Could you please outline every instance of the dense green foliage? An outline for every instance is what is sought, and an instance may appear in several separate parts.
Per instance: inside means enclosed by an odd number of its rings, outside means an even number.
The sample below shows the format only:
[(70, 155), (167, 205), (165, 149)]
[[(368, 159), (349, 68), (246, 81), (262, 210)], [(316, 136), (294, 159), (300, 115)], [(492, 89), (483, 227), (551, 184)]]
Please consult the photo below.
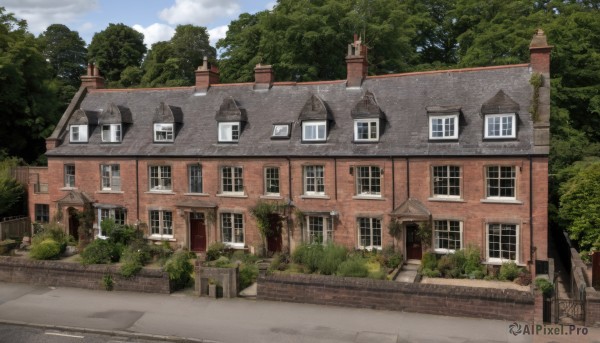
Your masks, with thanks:
[(179, 250), (172, 255), (166, 262), (163, 268), (169, 275), (172, 290), (180, 289), (189, 285), (193, 279), (192, 274), (194, 267), (190, 260), (191, 259), (196, 257), (195, 254), (188, 252), (190, 251)]
[[(69, 243), (75, 244), (73, 237), (65, 233), (63, 227), (56, 223), (50, 223), (45, 225), (43, 229), (32, 237), (31, 251), (30, 256), (35, 259), (56, 259), (66, 251), (66, 248)], [(55, 251), (55, 246), (59, 249)], [(53, 243), (49, 243), (50, 240)], [(38, 246), (44, 246), (39, 248)]]
[(116, 245), (106, 240), (100, 239), (96, 239), (90, 243), (80, 254), (81, 259), (83, 264), (108, 264), (118, 262), (120, 257), (120, 252)]
[(48, 238), (32, 246), (29, 254), (30, 258), (38, 260), (46, 260), (55, 259), (60, 256), (61, 244), (50, 238)]

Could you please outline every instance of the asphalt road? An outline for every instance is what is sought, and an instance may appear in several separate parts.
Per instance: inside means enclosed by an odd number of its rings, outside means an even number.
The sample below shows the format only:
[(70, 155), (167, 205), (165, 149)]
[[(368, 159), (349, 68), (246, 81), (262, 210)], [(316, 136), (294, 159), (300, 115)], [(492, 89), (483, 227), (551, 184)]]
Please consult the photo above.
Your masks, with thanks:
[(587, 335), (574, 337), (548, 337), (510, 334), (509, 327), (513, 322), (472, 318), (449, 317), (400, 312), (238, 299), (211, 299), (182, 294), (162, 295), (127, 292), (115, 292), (97, 291), (69, 288), (57, 288), (19, 284), (0, 283), (0, 323), (32, 323), (46, 329), (86, 328), (88, 333), (109, 333), (126, 337), (133, 334), (143, 334), (147, 337), (185, 337), (216, 342), (288, 342), (293, 343), (316, 342), (353, 342), (357, 343), (368, 342), (394, 343), (405, 342), (538, 342), (553, 341), (588, 342), (600, 342), (600, 329), (589, 329)]

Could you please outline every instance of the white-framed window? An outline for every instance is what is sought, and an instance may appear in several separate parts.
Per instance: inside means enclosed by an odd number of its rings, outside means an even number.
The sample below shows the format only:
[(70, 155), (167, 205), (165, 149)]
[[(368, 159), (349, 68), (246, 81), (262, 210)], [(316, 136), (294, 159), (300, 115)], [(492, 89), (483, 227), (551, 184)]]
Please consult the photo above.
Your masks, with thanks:
[(173, 238), (173, 215), (171, 211), (152, 210), (148, 212), (150, 216), (150, 221), (151, 235), (156, 237), (157, 236), (168, 238)]
[(218, 122), (218, 142), (236, 142), (239, 140), (240, 132), (240, 122)]
[(513, 166), (486, 166), (486, 198), (491, 199), (516, 199), (516, 168)]
[(121, 124), (106, 124), (102, 125), (102, 141), (105, 142), (121, 142)]
[(518, 263), (519, 239), (519, 225), (515, 224), (493, 223), (487, 223), (487, 241), (488, 245), (487, 252), (487, 262), (500, 263), (511, 261)]
[(290, 124), (274, 124), (273, 127), (271, 138), (282, 139), (286, 139), (290, 137)]
[(382, 249), (382, 240), (381, 242), (382, 233), (381, 220), (376, 218), (361, 217), (357, 219), (359, 242), (359, 248), (364, 249), (372, 250), (373, 249)]
[(101, 189), (105, 191), (120, 191), (121, 189), (120, 164), (115, 164), (111, 165), (100, 165), (101, 181)]
[(264, 181), (265, 189), (264, 191), (266, 195), (280, 195), (280, 190), (279, 167), (266, 167), (265, 170)]
[(327, 135), (327, 121), (303, 121), (302, 124), (302, 140), (307, 142), (316, 141), (326, 141)]
[(123, 208), (113, 208), (109, 209), (103, 208), (98, 208), (98, 237), (106, 237), (106, 232), (103, 231), (102, 226), (102, 222), (107, 219), (113, 219), (116, 225), (126, 225), (126, 210)]
[(79, 143), (83, 143), (88, 142), (88, 125), (71, 125), (70, 128), (70, 142)]
[(435, 140), (436, 139), (458, 139), (458, 115), (450, 115), (448, 116), (429, 116), (429, 139)]
[(75, 165), (71, 164), (65, 164), (64, 167), (64, 186), (68, 188), (74, 188), (75, 186)]
[(310, 215), (306, 217), (307, 232), (306, 230), (308, 244), (309, 243), (313, 243), (326, 244), (333, 241), (333, 229), (332, 220), (330, 216), (312, 216)]
[(453, 166), (445, 165), (443, 166), (432, 166), (432, 191), (433, 197), (446, 198), (461, 198), (461, 166)]
[(243, 169), (240, 167), (221, 167), (221, 194), (244, 194), (243, 175)]
[(509, 114), (491, 114), (485, 115), (485, 124), (484, 137), (493, 139), (494, 138), (516, 138), (516, 113), (511, 113)]
[(174, 140), (174, 124), (172, 123), (155, 123), (154, 126), (154, 141), (157, 142), (173, 142)]
[(149, 188), (150, 186), (150, 191), (172, 191), (171, 166), (150, 166), (149, 169), (150, 178), (149, 179), (150, 183)]
[(47, 204), (35, 204), (35, 221), (39, 223), (48, 223), (50, 218), (49, 215), (49, 205)]
[(198, 164), (188, 165), (188, 191), (191, 193), (203, 193), (203, 184), (202, 169), (201, 165)]
[(371, 196), (381, 196), (381, 168), (376, 166), (355, 166), (356, 188), (356, 195)]
[(244, 228), (243, 215), (238, 213), (220, 213), (221, 221), (221, 232), (222, 242), (228, 245), (235, 247), (244, 247)]
[(437, 253), (452, 253), (462, 248), (463, 222), (456, 220), (434, 220), (434, 248)]
[(355, 119), (354, 122), (354, 137), (355, 141), (375, 141), (375, 142), (379, 140), (379, 119)]
[(304, 174), (304, 195), (325, 195), (324, 180), (324, 166), (304, 166), (303, 170)]

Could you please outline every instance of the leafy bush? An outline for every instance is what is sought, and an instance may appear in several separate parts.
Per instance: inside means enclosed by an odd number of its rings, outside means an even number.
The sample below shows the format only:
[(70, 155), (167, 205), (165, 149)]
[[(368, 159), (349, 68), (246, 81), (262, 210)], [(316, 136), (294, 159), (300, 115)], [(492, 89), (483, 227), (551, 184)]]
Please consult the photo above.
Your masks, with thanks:
[(473, 275), (479, 275), (478, 271), (479, 272), (483, 273), (482, 268), (480, 251), (478, 247), (472, 246), (467, 246), (467, 247), (464, 253), (465, 255), (464, 269), (464, 273), (470, 277)]
[(233, 266), (229, 258), (225, 256), (221, 256), (214, 262), (214, 266), (218, 268), (228, 268)]
[(369, 273), (368, 269), (365, 263), (364, 259), (355, 256), (348, 259), (340, 264), (337, 271), (337, 275), (341, 276), (350, 277), (368, 277)]
[(521, 272), (521, 268), (517, 266), (515, 262), (509, 262), (501, 264), (500, 271), (499, 270), (498, 278), (501, 280), (507, 280), (512, 281), (516, 278), (518, 277)]
[(174, 251), (168, 242), (164, 241), (159, 245), (154, 245), (156, 244), (148, 245), (150, 253), (152, 256), (157, 258), (158, 262), (161, 266), (165, 266), (164, 265), (168, 259), (169, 258), (173, 255)]
[(387, 273), (383, 270), (378, 270), (380, 271), (370, 272), (369, 271), (368, 278), (380, 280), (385, 280), (387, 276)]
[(110, 218), (102, 221), (101, 225), (103, 233), (108, 237), (107, 240), (115, 244), (119, 244), (123, 246), (129, 245), (132, 241), (142, 239), (143, 235), (142, 231), (138, 230), (132, 225), (121, 225), (115, 223), (114, 219)]
[(424, 269), (435, 270), (437, 267), (438, 261), (437, 263), (437, 258), (435, 254), (430, 252), (427, 252), (423, 254), (421, 262), (421, 267), (422, 271)]
[(212, 261), (217, 260), (217, 259), (225, 254), (227, 248), (225, 244), (221, 242), (214, 242), (209, 245), (209, 246), (206, 252), (206, 261)]
[(106, 240), (96, 239), (89, 244), (81, 253), (80, 255), (83, 264), (107, 264), (118, 261), (120, 257), (119, 250), (117, 246), (113, 244)]
[(271, 271), (277, 270), (281, 271), (285, 270), (288, 265), (291, 261), (291, 259), (289, 255), (284, 253), (277, 253), (273, 256), (269, 269)]
[(554, 289), (554, 285), (548, 280), (544, 278), (536, 278), (535, 281), (535, 286), (539, 289), (540, 289), (542, 293), (545, 297), (549, 297), (553, 295)]
[(74, 240), (72, 236), (66, 234), (63, 229), (59, 224), (55, 223), (49, 223), (39, 232), (32, 237), (32, 249), (38, 244), (45, 240), (50, 239), (54, 241), (59, 244), (60, 249), (59, 253), (56, 257), (64, 253), (68, 244)]
[(323, 245), (316, 243), (310, 244), (302, 244), (297, 247), (294, 251), (292, 256), (292, 260), (296, 263), (304, 265), (309, 272), (312, 273), (316, 272), (319, 268), (319, 264), (323, 256)]
[(428, 268), (424, 268), (421, 270), (421, 274), (426, 277), (440, 277), (441, 275), (441, 273), (436, 269), (433, 270)]
[(239, 271), (239, 275), (240, 291), (248, 287), (253, 284), (256, 280), (259, 272), (257, 264), (247, 264), (243, 263), (245, 264), (240, 265)]
[(236, 250), (232, 255), (230, 259), (233, 262), (240, 261), (238, 262), (250, 264), (256, 263), (259, 259), (259, 257), (253, 254), (248, 254), (241, 250)]
[(184, 288), (190, 284), (193, 279), (192, 274), (194, 267), (190, 260), (192, 258), (196, 258), (195, 254), (189, 252), (184, 250), (179, 250), (172, 255), (166, 262), (163, 268), (169, 275), (172, 290), (173, 289), (179, 289)]
[(321, 256), (318, 261), (318, 269), (322, 274), (326, 275), (330, 275), (335, 274), (339, 266), (342, 262), (346, 260), (348, 252), (346, 248), (342, 246), (333, 244), (327, 244), (322, 250)]
[(120, 261), (122, 264), (119, 271), (122, 276), (126, 277), (130, 277), (138, 273), (142, 268), (144, 264), (143, 262), (144, 258), (142, 252), (131, 249), (126, 249), (121, 257)]
[(382, 250), (382, 254), (384, 258), (384, 265), (388, 268), (393, 269), (397, 267), (401, 264), (403, 260), (403, 256), (401, 252), (400, 251), (395, 249), (394, 245), (389, 245)]
[(32, 245), (29, 255), (32, 259), (43, 260), (55, 259), (59, 257), (61, 253), (61, 244), (50, 238), (48, 238), (40, 242), (38, 242), (34, 245)]
[(456, 267), (452, 258), (448, 255), (444, 255), (438, 260), (437, 265), (437, 269), (441, 274), (441, 275), (445, 276), (449, 275), (450, 270), (454, 269)]

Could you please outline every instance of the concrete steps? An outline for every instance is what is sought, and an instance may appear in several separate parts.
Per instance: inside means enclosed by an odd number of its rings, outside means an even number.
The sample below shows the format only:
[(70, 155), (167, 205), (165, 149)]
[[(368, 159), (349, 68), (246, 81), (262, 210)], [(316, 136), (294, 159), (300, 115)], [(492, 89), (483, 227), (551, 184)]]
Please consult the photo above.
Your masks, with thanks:
[(408, 260), (402, 267), (400, 272), (397, 276), (395, 280), (397, 282), (401, 282), (414, 283), (417, 278), (418, 272), (420, 265), (420, 261), (416, 260)]

